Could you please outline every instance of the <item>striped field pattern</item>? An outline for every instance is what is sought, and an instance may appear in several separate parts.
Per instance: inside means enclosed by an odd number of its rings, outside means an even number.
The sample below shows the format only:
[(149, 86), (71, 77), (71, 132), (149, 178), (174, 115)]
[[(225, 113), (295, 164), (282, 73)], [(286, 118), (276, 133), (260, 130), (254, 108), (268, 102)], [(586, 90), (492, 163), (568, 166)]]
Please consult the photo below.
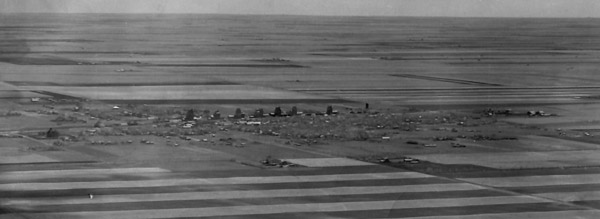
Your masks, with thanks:
[[(437, 219), (472, 218), (600, 218), (600, 212), (593, 207), (600, 202), (600, 186), (588, 187), (599, 191), (568, 191), (571, 185), (600, 183), (596, 174), (584, 174), (573, 176), (562, 176), (558, 175), (451, 179), (374, 165), (364, 166), (311, 168), (293, 168), (285, 170), (267, 170), (207, 172), (172, 172), (166, 169), (150, 167), (142, 168), (82, 169), (16, 171), (0, 173), (0, 218), (168, 218), (410, 218), (433, 218)], [(551, 188), (568, 187), (553, 193)]]

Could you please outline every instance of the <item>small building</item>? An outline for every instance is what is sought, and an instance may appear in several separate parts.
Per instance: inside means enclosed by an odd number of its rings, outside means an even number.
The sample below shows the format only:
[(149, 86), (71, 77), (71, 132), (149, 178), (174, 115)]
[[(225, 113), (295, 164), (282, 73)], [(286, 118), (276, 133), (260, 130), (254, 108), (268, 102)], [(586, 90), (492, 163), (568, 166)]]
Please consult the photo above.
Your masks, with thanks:
[(259, 121), (248, 121), (247, 123), (246, 121), (246, 125), (256, 125), (257, 126), (263, 124)]

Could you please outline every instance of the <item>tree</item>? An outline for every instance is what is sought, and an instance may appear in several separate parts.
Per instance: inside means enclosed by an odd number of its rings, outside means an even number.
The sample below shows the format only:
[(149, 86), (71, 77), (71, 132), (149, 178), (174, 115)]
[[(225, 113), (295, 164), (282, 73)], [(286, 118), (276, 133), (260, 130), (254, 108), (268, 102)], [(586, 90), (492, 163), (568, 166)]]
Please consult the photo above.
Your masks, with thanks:
[(190, 121), (194, 120), (195, 114), (193, 109), (189, 109), (191, 110), (188, 110), (184, 119), (186, 121)]
[(274, 111), (274, 116), (277, 117), (282, 116), (282, 112), (281, 107), (276, 107)]
[(294, 105), (289, 113), (290, 116), (294, 116), (298, 114), (297, 107), (295, 106)]
[(243, 118), (244, 116), (240, 108), (237, 108), (235, 111), (234, 118)]
[(328, 106), (325, 114), (330, 115), (334, 114), (333, 113), (333, 109), (332, 106)]

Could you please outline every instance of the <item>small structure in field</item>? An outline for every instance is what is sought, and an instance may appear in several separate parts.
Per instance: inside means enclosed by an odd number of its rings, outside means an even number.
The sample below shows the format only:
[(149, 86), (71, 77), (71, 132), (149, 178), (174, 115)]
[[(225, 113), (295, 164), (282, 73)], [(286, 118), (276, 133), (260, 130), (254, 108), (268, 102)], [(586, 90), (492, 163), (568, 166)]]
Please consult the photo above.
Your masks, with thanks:
[(46, 138), (57, 138), (61, 135), (60, 134), (57, 130), (55, 130), (52, 128), (50, 128), (46, 133)]

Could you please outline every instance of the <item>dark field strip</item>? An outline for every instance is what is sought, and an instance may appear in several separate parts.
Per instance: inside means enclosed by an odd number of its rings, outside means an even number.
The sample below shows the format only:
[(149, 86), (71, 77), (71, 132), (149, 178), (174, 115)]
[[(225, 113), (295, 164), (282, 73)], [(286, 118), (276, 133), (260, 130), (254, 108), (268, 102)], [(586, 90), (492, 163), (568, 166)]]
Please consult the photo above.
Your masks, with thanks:
[(57, 93), (46, 91), (32, 91), (30, 92), (46, 95), (51, 96), (58, 99), (69, 99), (76, 100), (81, 99), (83, 98), (75, 97), (71, 96)]
[(122, 87), (131, 86), (175, 86), (179, 85), (183, 86), (196, 85), (239, 85), (239, 83), (225, 81), (203, 82), (151, 82), (145, 83), (147, 82), (141, 83), (67, 83), (45, 82), (38, 82), (16, 81), (3, 81), (16, 86), (50, 86), (73, 87), (115, 87), (124, 86)]
[[(237, 219), (241, 218), (254, 219), (277, 219), (281, 218), (292, 219), (321, 218), (402, 218), (416, 217), (437, 216), (451, 216), (484, 214), (505, 213), (536, 212), (548, 212), (574, 210), (584, 210), (577, 208), (564, 205), (560, 205), (549, 203), (532, 203), (530, 204), (513, 204), (472, 206), (452, 207), (422, 208), (397, 209), (381, 210), (349, 211), (327, 212), (290, 213), (276, 214), (239, 215), (235, 216), (210, 217), (216, 219)], [(509, 214), (502, 218), (511, 218)], [(190, 218), (176, 218), (179, 219), (192, 219)], [(451, 202), (452, 198), (447, 201)]]
[(127, 54), (146, 55), (157, 55), (161, 54), (157, 52), (153, 52), (125, 51), (2, 51), (2, 55), (9, 55), (13, 54), (17, 55), (30, 54)]
[(81, 189), (55, 190), (23, 191), (0, 191), (3, 198), (23, 198), (46, 197), (68, 197), (86, 195), (91, 192), (96, 195), (127, 194), (145, 194), (168, 193), (198, 192), (217, 191), (237, 191), (260, 190), (287, 189), (306, 189), (325, 188), (346, 187), (369, 186), (390, 186), (411, 185), (440, 184), (455, 183), (446, 179), (436, 178), (414, 178), (410, 179), (384, 179), (345, 181), (315, 182), (302, 182), (255, 184), (219, 185), (186, 185), (174, 186), (152, 187), (107, 188)]
[[(548, 212), (555, 211), (578, 210), (584, 210), (583, 208), (573, 207), (568, 205), (553, 203), (529, 203), (525, 204), (513, 204), (491, 205), (471, 206), (453, 207), (431, 208), (399, 209), (391, 210), (388, 217), (395, 217), (399, 218), (406, 217), (434, 216), (457, 215), (491, 214), (498, 213), (503, 213), (501, 214), (510, 213), (533, 212)], [(506, 218), (511, 218), (508, 214)]]
[[(342, 47), (343, 48), (325, 49), (321, 49), (322, 53), (312, 53), (309, 55), (322, 56), (356, 57), (371, 58), (386, 57), (402, 59), (406, 57), (407, 59), (416, 58), (420, 58), (427, 59), (427, 57), (437, 57), (444, 56), (449, 57), (462, 58), (466, 60), (489, 59), (490, 57), (507, 56), (513, 57), (518, 56), (522, 56), (530, 58), (534, 56), (567, 56), (578, 55), (582, 57), (594, 57), (584, 52), (565, 50), (533, 49), (524, 50), (510, 49), (503, 48), (503, 50), (495, 50), (494, 52), (478, 51), (471, 51), (467, 50), (461, 51), (438, 51), (434, 53), (422, 52), (354, 52), (338, 53), (338, 51), (349, 51), (349, 49)], [(370, 46), (381, 46), (374, 44)], [(364, 46), (368, 46), (371, 44), (367, 44)]]
[(154, 105), (171, 104), (296, 104), (300, 103), (317, 104), (333, 104), (354, 103), (354, 101), (341, 99), (192, 99), (188, 100), (176, 99), (164, 99), (142, 100), (138, 99), (124, 100), (113, 100), (108, 99), (104, 100), (98, 100), (106, 103), (123, 104), (150, 104)]
[[(532, 94), (534, 98), (548, 98), (548, 96), (566, 95), (575, 96), (571, 90), (543, 90), (533, 90), (515, 91), (509, 90), (499, 91), (479, 90), (463, 91), (465, 90), (449, 91), (407, 91), (403, 92), (397, 91), (390, 91), (386, 92), (384, 91), (324, 91), (318, 92), (304, 91), (306, 92), (328, 94), (362, 95), (394, 96), (401, 94), (407, 98), (414, 98), (418, 96), (422, 96), (426, 98), (431, 98), (437, 96), (458, 96), (468, 98), (475, 98), (484, 96), (501, 97), (514, 97), (531, 98)], [(597, 94), (600, 90), (580, 90), (575, 94), (582, 98), (589, 97), (586, 95), (592, 95)]]
[[(52, 178), (35, 179), (25, 181), (28, 183), (61, 183), (66, 181), (71, 182), (88, 182), (111, 181), (134, 181), (147, 180), (152, 178), (152, 175), (148, 174), (149, 175), (138, 175), (116, 174), (111, 175), (106, 175), (101, 178), (79, 177)], [(169, 177), (169, 179), (190, 179), (182, 174), (177, 174), (161, 173), (161, 176), (165, 177)], [(24, 181), (22, 180), (8, 180), (0, 179), (0, 184), (15, 183), (19, 183)], [(51, 163), (44, 163), (47, 164), (53, 164)]]
[(306, 46), (306, 44), (298, 43), (283, 43), (279, 42), (273, 43), (269, 43), (269, 41), (264, 42), (266, 43), (236, 43), (222, 44), (218, 44), (219, 47), (241, 47), (245, 46), (249, 47), (254, 46), (258, 47), (263, 46)]
[[(20, 57), (15, 57), (0, 56), (0, 62), (3, 62), (18, 65), (75, 65), (78, 63), (72, 60), (56, 58), (42, 58)], [(6, 54), (4, 53), (4, 51), (2, 55)], [(26, 54), (28, 53), (27, 51)]]
[(520, 187), (506, 187), (508, 188), (498, 187), (501, 189), (519, 193), (528, 194), (544, 193), (563, 192), (575, 192), (596, 191), (600, 191), (600, 180), (598, 184), (586, 184), (564, 185), (542, 186)]
[(598, 35), (586, 34), (573, 34), (571, 33), (567, 35), (550, 35), (530, 34), (515, 34), (514, 36), (519, 37), (523, 37), (542, 38), (567, 38), (565, 37), (572, 38), (588, 38), (595, 39), (599, 36)]
[(61, 84), (60, 83), (48, 82), (36, 82), (18, 81), (3, 81), (3, 82), (16, 86), (61, 86)]
[[(101, 162), (95, 161), (74, 161), (72, 162), (63, 162), (41, 163), (35, 163), (27, 164), (23, 165), (19, 163), (9, 164), (10, 163), (4, 164), (0, 164), (2, 168), (2, 172), (21, 171), (27, 171), (50, 170), (64, 170), (85, 169), (89, 169), (114, 168), (114, 166), (103, 166), (107, 164)], [(44, 130), (48, 129), (37, 129), (34, 131), (38, 132)], [(68, 165), (72, 163), (74, 165)]]
[(552, 168), (528, 169), (520, 170), (516, 169), (512, 170), (502, 170), (500, 169), (496, 170), (490, 169), (485, 171), (463, 172), (458, 172), (449, 174), (453, 177), (458, 178), (471, 178), (494, 177), (500, 178), (503, 177), (526, 176), (533, 176), (556, 175), (565, 175), (588, 174), (596, 174), (600, 173), (600, 168)]
[(19, 94), (24, 91), (16, 90), (0, 90), (0, 94), (5, 95), (12, 95)]
[(146, 64), (143, 66), (158, 67), (222, 67), (243, 68), (306, 68), (306, 66), (291, 64)]
[[(557, 95), (573, 94), (565, 92), (559, 91), (545, 91), (526, 91), (519, 93), (513, 91), (491, 92), (484, 91), (476, 92), (471, 91), (467, 92), (463, 91), (458, 91), (454, 92), (450, 91), (446, 92), (401, 92), (392, 92), (370, 91), (352, 91), (354, 92), (342, 91), (312, 92), (310, 93), (331, 94), (358, 95), (362, 96), (367, 95), (376, 95), (381, 97), (392, 96), (399, 96), (400, 93), (402, 97), (410, 98), (414, 98), (418, 96), (422, 96), (425, 98), (433, 98), (437, 96), (457, 96), (467, 98), (478, 98), (483, 96), (502, 97), (510, 97), (533, 98), (553, 98)], [(582, 98), (587, 97), (583, 95), (591, 95), (593, 91), (583, 91), (577, 94)], [(532, 97), (530, 96), (535, 95)]]
[(458, 172), (458, 173), (465, 172), (469, 173), (476, 172), (474, 173), (484, 172), (497, 171), (497, 169), (481, 166), (469, 164), (444, 164), (436, 163), (425, 161), (421, 161), (421, 164), (417, 165), (407, 165), (402, 163), (398, 163), (395, 159), (394, 161), (385, 165), (397, 168), (412, 171), (433, 175), (451, 178), (458, 178), (455, 173)]
[[(464, 59), (475, 59), (473, 58), (463, 58), (457, 57), (439, 58), (435, 57), (427, 58), (419, 58), (401, 57), (390, 57), (385, 59), (381, 59), (379, 60), (394, 61), (403, 61), (401, 60), (410, 61), (456, 61), (461, 61)], [(503, 60), (503, 58), (485, 58), (488, 60)]]
[(36, 29), (44, 29), (59, 28), (55, 26), (20, 26), (12, 25), (10, 26), (0, 26), (0, 32), (3, 29)]
[(360, 91), (369, 92), (387, 92), (391, 91), (408, 92), (418, 92), (422, 93), (427, 92), (454, 91), (458, 92), (463, 91), (467, 92), (470, 91), (478, 91), (501, 92), (512, 91), (516, 92), (523, 91), (535, 91), (542, 90), (557, 91), (566, 90), (570, 91), (587, 90), (596, 90), (600, 89), (600, 86), (583, 86), (579, 87), (569, 86), (567, 87), (484, 87), (462, 88), (383, 88), (361, 89), (346, 89), (342, 88), (326, 89), (287, 89), (293, 91), (318, 92), (336, 91), (334, 92), (362, 92)]
[(17, 213), (15, 212), (17, 211), (15, 211), (12, 209), (11, 209), (4, 207), (0, 207), (0, 215), (5, 214)]
[[(105, 42), (100, 40), (79, 39), (26, 39), (28, 40), (20, 39), (4, 39), (3, 38), (2, 43), (9, 43), (20, 42), (18, 43), (25, 42), (58, 42), (77, 43), (86, 43), (101, 42)], [(1, 27), (0, 27), (1, 30), (3, 28)]]
[(224, 199), (192, 200), (162, 201), (140, 202), (107, 203), (91, 204), (55, 205), (35, 206), (35, 212), (69, 212), (92, 211), (117, 211), (132, 210), (155, 209), (201, 208), (216, 207), (246, 206), (251, 205), (257, 206), (278, 204), (308, 204), (321, 203), (344, 202), (360, 202), (377, 201), (400, 200), (414, 200), (425, 199), (448, 198), (450, 202), (453, 198), (486, 197), (508, 196), (505, 194), (487, 190), (475, 190), (473, 191), (426, 192), (410, 193), (365, 194), (353, 195), (335, 195), (315, 196), (293, 197), (278, 197), (256, 198)]
[(581, 205), (591, 207), (598, 209), (600, 209), (600, 200), (595, 200), (591, 201), (580, 201), (570, 202), (574, 204)]
[(503, 62), (497, 61), (489, 61), (467, 62), (449, 62), (446, 64), (457, 65), (539, 65), (543, 64), (547, 65), (549, 64), (556, 65), (560, 65), (562, 66), (570, 64), (572, 65), (575, 64), (593, 64), (598, 65), (599, 61), (597, 60), (583, 60), (579, 61), (575, 60), (566, 61), (550, 60), (548, 61), (517, 61), (513, 62), (507, 61)]
[(13, 96), (11, 97), (0, 97), (1, 100), (29, 100), (30, 98), (19, 97), (17, 96)]
[(97, 163), (97, 161), (60, 161), (56, 162), (45, 162), (25, 163), (4, 163), (0, 164), (0, 168), (1, 166), (3, 170), (6, 170), (5, 167), (14, 166), (22, 166), (26, 165), (28, 166), (33, 165), (33, 166), (37, 165), (41, 166), (51, 164), (86, 164)]
[[(505, 108), (503, 109), (514, 107), (530, 107), (549, 106), (572, 105), (574, 104), (571, 102), (549, 101), (550, 102), (530, 103), (508, 103), (504, 102), (498, 103), (462, 103), (458, 104), (448, 103), (439, 103), (433, 102), (429, 104), (402, 104), (396, 106), (409, 107), (425, 110), (460, 110), (467, 109), (471, 110), (481, 108), (479, 109), (494, 108)], [(579, 102), (576, 104), (596, 104), (599, 102), (593, 102)]]
[(420, 79), (434, 81), (446, 82), (453, 83), (469, 85), (474, 85), (493, 86), (502, 86), (501, 84), (497, 84), (481, 82), (468, 80), (464, 80), (447, 78), (437, 77), (426, 76), (407, 74), (392, 74), (389, 76), (408, 78), (416, 79)]

